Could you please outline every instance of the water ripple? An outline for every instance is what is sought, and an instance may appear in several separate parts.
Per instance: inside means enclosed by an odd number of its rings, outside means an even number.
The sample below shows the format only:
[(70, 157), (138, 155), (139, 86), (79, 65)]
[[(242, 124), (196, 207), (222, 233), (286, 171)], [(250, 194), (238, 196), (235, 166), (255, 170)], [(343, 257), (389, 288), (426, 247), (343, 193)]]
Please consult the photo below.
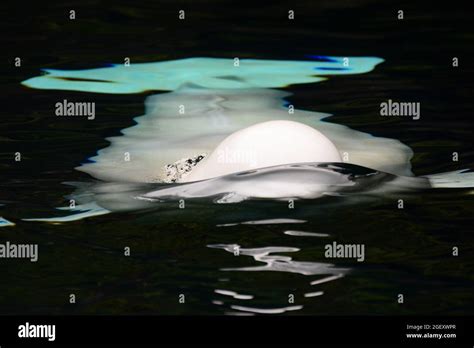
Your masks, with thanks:
[(284, 307), (280, 308), (274, 308), (268, 309), (256, 308), (233, 305), (232, 304), (231, 308), (237, 310), (246, 312), (250, 312), (260, 314), (279, 314), (284, 313), (290, 311), (295, 311), (300, 310), (304, 307), (301, 305)]
[(222, 268), (223, 271), (273, 271), (295, 273), (306, 275), (333, 274), (342, 274), (347, 273), (349, 269), (340, 268), (328, 263), (316, 262), (294, 261), (291, 256), (275, 255), (271, 255), (272, 253), (281, 252), (287, 253), (300, 251), (300, 249), (292, 247), (273, 247), (275, 246), (259, 248), (242, 248), (236, 244), (215, 244), (207, 246), (213, 248), (222, 249), (235, 255), (243, 255), (253, 257), (255, 261), (266, 263), (262, 266), (258, 266), (234, 268)]

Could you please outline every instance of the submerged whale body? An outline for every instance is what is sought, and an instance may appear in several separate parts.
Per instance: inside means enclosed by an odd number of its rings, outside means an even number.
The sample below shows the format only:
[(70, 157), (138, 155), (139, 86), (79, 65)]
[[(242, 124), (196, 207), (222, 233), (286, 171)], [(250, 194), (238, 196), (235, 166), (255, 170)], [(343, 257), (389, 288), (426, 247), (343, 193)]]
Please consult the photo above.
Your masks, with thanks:
[(141, 199), (162, 200), (181, 198), (211, 198), (218, 203), (234, 203), (249, 199), (276, 199), (280, 200), (297, 199), (313, 199), (325, 196), (350, 195), (356, 193), (372, 193), (377, 194), (382, 186), (384, 193), (408, 191), (415, 189), (426, 188), (430, 187), (429, 179), (416, 177), (400, 177), (358, 166), (344, 163), (294, 163), (240, 172), (196, 182), (178, 184), (171, 187), (161, 187), (157, 190), (149, 192), (140, 196)]
[[(82, 91), (98, 93), (106, 93), (121, 94), (138, 93), (149, 90), (174, 91), (189, 83), (207, 89), (225, 89), (234, 90), (250, 88), (280, 88), (292, 84), (313, 83), (323, 81), (327, 75), (341, 75), (367, 73), (384, 60), (377, 57), (331, 57), (325, 59), (300, 61), (288, 60), (242, 59), (236, 67), (234, 59), (197, 57), (166, 61), (143, 63), (135, 63), (128, 66), (121, 64), (113, 64), (107, 67), (79, 70), (42, 69), (45, 74), (25, 80), (22, 84), (31, 88)], [(350, 63), (346, 64), (348, 58)]]
[[(423, 177), (414, 177), (411, 167), (412, 150), (398, 140), (375, 136), (324, 120), (332, 115), (293, 108), (291, 114), (285, 100), (289, 93), (273, 89), (295, 84), (321, 82), (329, 75), (367, 73), (384, 60), (374, 57), (347, 57), (350, 62), (346, 67), (343, 57), (325, 57), (318, 61), (289, 61), (242, 59), (236, 68), (232, 59), (205, 58), (192, 58), (179, 60), (82, 70), (45, 70), (46, 74), (23, 81), (23, 85), (33, 88), (121, 94), (138, 93), (149, 90), (170, 91), (146, 97), (145, 114), (134, 119), (135, 124), (121, 131), (121, 135), (106, 139), (111, 143), (77, 168), (99, 181), (89, 183), (72, 183), (77, 189), (71, 196), (78, 203), (75, 208), (59, 208), (74, 213), (67, 216), (34, 220), (62, 222), (119, 211), (146, 209), (163, 200), (181, 198), (211, 199), (219, 203), (231, 203), (253, 198), (264, 199), (311, 199), (329, 195), (376, 194), (434, 187), (474, 187), (474, 174), (460, 171)], [(124, 153), (129, 154), (129, 160), (124, 160)]]
[[(256, 161), (262, 161), (259, 167), (300, 162), (340, 162), (343, 157), (345, 162), (398, 175), (412, 176), (411, 165), (412, 149), (397, 140), (373, 136), (336, 123), (325, 122), (329, 114), (296, 109), (291, 115), (284, 99), (291, 94), (282, 91), (266, 89), (213, 90), (198, 88), (194, 86), (184, 86), (176, 91), (150, 96), (145, 101), (145, 114), (134, 119), (136, 124), (123, 130), (122, 135), (109, 138), (110, 146), (100, 150), (89, 161), (76, 168), (100, 180), (112, 182), (157, 183), (168, 182), (166, 167), (182, 159), (191, 159), (204, 154), (204, 158), (182, 181), (198, 180), (215, 176), (204, 174), (201, 168), (212, 159), (216, 170), (220, 167), (229, 169), (219, 171), (221, 175), (248, 169)], [(327, 153), (327, 157), (322, 157), (315, 139), (311, 149), (303, 145), (303, 134), (313, 134), (315, 138), (325, 138), (337, 148), (339, 156), (332, 150)], [(302, 143), (298, 151), (282, 145), (286, 142)], [(179, 105), (185, 105), (185, 113), (179, 114)], [(130, 154), (131, 161), (124, 161), (125, 152)], [(271, 126), (284, 124), (268, 122), (287, 122), (285, 127)], [(271, 131), (279, 132), (278, 136), (271, 137)], [(217, 166), (218, 162), (226, 162), (224, 166)], [(284, 152), (279, 156), (277, 148)], [(271, 148), (264, 149), (269, 143)], [(259, 124), (265, 125), (252, 128)], [(278, 157), (284, 157), (278, 162)]]

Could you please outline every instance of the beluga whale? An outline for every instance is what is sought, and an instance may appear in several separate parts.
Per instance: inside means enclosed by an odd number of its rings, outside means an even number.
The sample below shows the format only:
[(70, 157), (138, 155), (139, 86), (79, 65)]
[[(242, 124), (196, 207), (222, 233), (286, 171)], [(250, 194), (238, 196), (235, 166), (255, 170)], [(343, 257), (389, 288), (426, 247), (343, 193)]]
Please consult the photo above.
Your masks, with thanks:
[[(348, 57), (350, 64), (344, 64), (346, 57), (316, 57), (302, 61), (242, 59), (238, 68), (233, 65), (233, 59), (202, 57), (131, 65), (126, 68), (120, 65), (84, 70), (62, 70), (46, 69), (44, 75), (25, 80), (22, 84), (31, 88), (121, 94), (159, 91), (145, 98), (145, 115), (134, 118), (135, 124), (121, 131), (120, 135), (108, 138), (109, 144), (75, 169), (90, 175), (95, 181), (67, 183), (77, 188), (71, 196), (78, 202), (76, 207), (67, 210), (68, 216), (48, 218), (29, 218), (29, 220), (65, 222), (108, 213), (159, 207), (160, 202), (179, 199), (207, 199), (214, 203), (235, 203), (253, 199), (316, 199), (322, 197), (366, 194), (385, 195), (396, 192), (445, 187), (474, 187), (474, 175), (466, 170), (416, 177), (411, 168), (412, 149), (400, 141), (355, 130), (341, 124), (326, 121), (331, 115), (314, 111), (295, 109), (286, 99), (292, 94), (278, 89), (292, 84), (317, 83), (332, 75), (364, 74), (371, 71), (384, 60), (377, 57)], [(124, 160), (125, 153), (129, 154), (129, 160)]]

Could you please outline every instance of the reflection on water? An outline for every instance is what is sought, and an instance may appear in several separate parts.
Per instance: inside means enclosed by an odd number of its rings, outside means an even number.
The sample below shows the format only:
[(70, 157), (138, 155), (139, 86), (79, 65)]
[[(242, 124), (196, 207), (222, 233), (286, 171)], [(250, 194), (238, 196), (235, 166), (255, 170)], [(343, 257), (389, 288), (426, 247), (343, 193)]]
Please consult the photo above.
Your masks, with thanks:
[(310, 232), (300, 231), (288, 230), (284, 232), (284, 234), (293, 236), (312, 237), (328, 237), (329, 235), (329, 234)]
[(15, 224), (2, 217), (0, 217), (0, 227), (14, 226)]
[(271, 224), (290, 224), (295, 223), (295, 224), (307, 222), (304, 220), (293, 219), (285, 218), (278, 218), (274, 219), (265, 219), (263, 220), (245, 221), (237, 223), (229, 223), (216, 225), (219, 226), (223, 227), (230, 226), (235, 226), (240, 224), (245, 225), (250, 225)]
[(319, 291), (315, 292), (305, 293), (304, 296), (309, 298), (312, 297), (316, 297), (321, 296), (325, 293), (322, 291)]
[[(250, 295), (239, 294), (233, 291), (218, 289), (217, 288), (214, 292), (221, 295), (230, 296), (235, 299), (244, 300), (254, 299), (254, 296)], [(222, 302), (221, 303), (222, 305)]]
[(291, 306), (279, 308), (265, 309), (248, 307), (235, 305), (232, 305), (231, 308), (235, 310), (251, 312), (259, 314), (281, 314), (290, 311), (297, 311), (302, 309), (304, 307), (301, 305)]
[[(222, 249), (236, 256), (249, 256), (259, 263), (266, 264), (262, 266), (240, 267), (231, 267), (221, 268), (221, 271), (239, 271), (246, 272), (269, 271), (284, 272), (300, 274), (307, 276), (322, 275), (329, 275), (310, 282), (310, 285), (315, 285), (339, 279), (349, 272), (350, 268), (341, 268), (329, 263), (302, 261), (295, 261), (292, 257), (283, 255), (275, 255), (275, 253), (294, 253), (301, 250), (293, 247), (279, 247), (243, 248), (237, 244), (215, 244), (207, 246), (210, 248)], [(231, 309), (259, 314), (280, 314), (289, 311), (297, 311), (303, 308), (303, 305), (295, 305), (282, 307), (266, 308), (253, 307), (248, 305), (230, 305)], [(242, 295), (230, 290), (223, 290), (217, 289), (214, 293), (231, 296), (235, 299), (242, 300), (250, 300), (254, 299), (254, 295)], [(321, 296), (325, 293), (322, 291), (309, 291), (304, 293), (304, 297), (309, 298)], [(214, 301), (213, 303), (219, 305), (224, 305), (226, 301)], [(287, 289), (290, 293), (291, 286)], [(282, 301), (285, 297), (283, 294)], [(231, 282), (228, 286), (232, 286)]]
[(312, 262), (307, 262), (293, 261), (291, 256), (274, 255), (270, 255), (274, 253), (283, 253), (298, 252), (299, 248), (285, 247), (274, 247), (252, 248), (241, 248), (239, 245), (231, 244), (224, 245), (217, 244), (213, 245), (208, 245), (208, 247), (213, 248), (222, 249), (228, 252), (239, 255), (250, 256), (257, 262), (265, 263), (265, 266), (258, 266), (234, 268), (223, 268), (222, 271), (272, 271), (296, 273), (306, 275), (317, 275), (321, 274), (346, 273), (347, 269), (340, 269), (331, 264)]

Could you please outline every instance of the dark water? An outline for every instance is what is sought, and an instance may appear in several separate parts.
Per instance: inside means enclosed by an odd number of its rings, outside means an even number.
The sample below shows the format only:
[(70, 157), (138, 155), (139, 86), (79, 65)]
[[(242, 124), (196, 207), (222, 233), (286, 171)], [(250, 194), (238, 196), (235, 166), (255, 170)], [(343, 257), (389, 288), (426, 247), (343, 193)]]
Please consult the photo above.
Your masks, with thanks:
[[(405, 209), (401, 210), (392, 196), (346, 204), (338, 197), (296, 203), (295, 209), (288, 209), (287, 203), (262, 201), (220, 206), (202, 201), (188, 202), (185, 210), (170, 202), (153, 211), (111, 214), (62, 224), (27, 222), (21, 218), (51, 216), (57, 207), (66, 205), (73, 189), (62, 182), (91, 180), (90, 176), (72, 169), (109, 144), (104, 138), (119, 135), (121, 129), (133, 125), (133, 117), (143, 114), (143, 99), (156, 92), (128, 95), (89, 94), (78, 92), (35, 90), (19, 85), (22, 80), (38, 75), (41, 68), (77, 69), (98, 67), (130, 57), (133, 62), (147, 62), (192, 57), (211, 57), (302, 60), (309, 54), (343, 56), (378, 56), (386, 60), (373, 71), (362, 75), (335, 76), (323, 83), (290, 86), (286, 89), (294, 94), (290, 99), (298, 108), (335, 114), (328, 121), (343, 124), (371, 134), (398, 139), (414, 149), (413, 170), (417, 176), (474, 167), (472, 144), (472, 35), (470, 14), (454, 6), (438, 8), (430, 3), (353, 1), (349, 2), (301, 2), (298, 6), (278, 2), (270, 6), (248, 7), (231, 3), (191, 2), (177, 5), (172, 2), (148, 2), (138, 5), (128, 2), (89, 1), (36, 7), (3, 4), (2, 68), (1, 149), (1, 215), (17, 225), (0, 229), (0, 243), (38, 243), (40, 251), (38, 262), (1, 259), (0, 310), (2, 314), (133, 314), (247, 314), (247, 308), (272, 309), (290, 308), (289, 314), (474, 314), (472, 208), (472, 189), (443, 189), (415, 192), (404, 196)], [(421, 102), (422, 117), (419, 121), (403, 118), (380, 118), (378, 104), (388, 99)], [(96, 101), (96, 120), (53, 117), (56, 100), (80, 100)], [(333, 242), (366, 244), (366, 261), (325, 259), (324, 244)], [(298, 223), (277, 223), (221, 225), (270, 219), (291, 219)], [(287, 235), (288, 230), (308, 231), (330, 235), (325, 237)], [(291, 23), (281, 19), (290, 7), (296, 11), (296, 20)], [(234, 291), (254, 298), (236, 299), (218, 290)], [(311, 286), (316, 280), (343, 273), (344, 277)], [(186, 9), (186, 22), (176, 21), (176, 11)], [(13, 68), (13, 58), (22, 56), (22, 68)], [(76, 9), (77, 20), (67, 20), (68, 10)], [(405, 20), (397, 21), (396, 10), (404, 10)], [(459, 57), (460, 67), (452, 68), (451, 57)], [(239, 257), (230, 252), (235, 245), (242, 247)], [(77, 304), (68, 304), (70, 293), (77, 295)], [(123, 247), (131, 247), (131, 257), (123, 257)], [(276, 271), (247, 269), (267, 265)], [(13, 161), (17, 150), (23, 154), (22, 162)], [(397, 304), (397, 294), (404, 294), (405, 304)], [(459, 257), (452, 256), (453, 245), (459, 247)], [(451, 161), (452, 153), (459, 152), (459, 162)], [(259, 248), (270, 248), (270, 259)], [(185, 294), (185, 304), (179, 303), (179, 294)], [(289, 295), (294, 295), (295, 303), (288, 303)]]

